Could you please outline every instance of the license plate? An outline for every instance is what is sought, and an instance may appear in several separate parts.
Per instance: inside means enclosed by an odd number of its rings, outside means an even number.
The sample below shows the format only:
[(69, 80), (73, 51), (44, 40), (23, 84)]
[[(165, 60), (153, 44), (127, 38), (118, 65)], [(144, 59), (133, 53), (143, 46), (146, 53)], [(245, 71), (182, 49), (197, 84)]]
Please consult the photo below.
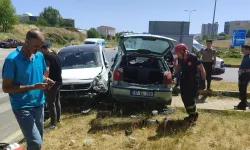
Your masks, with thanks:
[(131, 90), (130, 94), (134, 96), (138, 96), (149, 97), (153, 97), (154, 96), (154, 92), (146, 91), (145, 91)]

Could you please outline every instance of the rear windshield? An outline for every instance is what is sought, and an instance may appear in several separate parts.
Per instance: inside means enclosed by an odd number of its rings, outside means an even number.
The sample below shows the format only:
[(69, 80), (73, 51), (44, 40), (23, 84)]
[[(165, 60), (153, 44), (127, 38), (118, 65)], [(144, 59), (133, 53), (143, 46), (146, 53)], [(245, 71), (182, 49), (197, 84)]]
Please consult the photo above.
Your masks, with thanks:
[(61, 61), (62, 67), (62, 69), (68, 69), (85, 68), (92, 68), (101, 67), (101, 61), (100, 54), (97, 52), (72, 52), (68, 51), (70, 52), (59, 52), (58, 55)]
[(85, 41), (84, 44), (96, 44), (96, 42), (89, 41)]
[(151, 52), (151, 53), (155, 53), (159, 54), (159, 53), (161, 54), (165, 52), (170, 48), (170, 44), (168, 40), (152, 37), (131, 37), (126, 39), (123, 42), (124, 46), (126, 51), (132, 51), (143, 50), (147, 50)]
[(138, 57), (128, 56), (124, 56), (122, 59), (122, 61), (120, 65), (122, 67), (135, 67), (144, 68), (160, 70), (166, 70), (166, 68), (163, 63), (161, 59), (157, 58), (149, 57)]

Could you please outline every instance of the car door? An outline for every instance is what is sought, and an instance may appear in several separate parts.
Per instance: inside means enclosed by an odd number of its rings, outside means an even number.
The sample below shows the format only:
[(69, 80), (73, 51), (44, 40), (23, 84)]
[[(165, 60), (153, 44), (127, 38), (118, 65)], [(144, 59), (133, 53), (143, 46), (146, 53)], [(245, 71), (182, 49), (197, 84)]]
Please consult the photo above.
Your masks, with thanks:
[(104, 53), (102, 49), (101, 55), (104, 63), (103, 72), (103, 74), (104, 80), (108, 82), (108, 76), (109, 68), (107, 63), (106, 65), (106, 61), (108, 64), (108, 61), (107, 61)]

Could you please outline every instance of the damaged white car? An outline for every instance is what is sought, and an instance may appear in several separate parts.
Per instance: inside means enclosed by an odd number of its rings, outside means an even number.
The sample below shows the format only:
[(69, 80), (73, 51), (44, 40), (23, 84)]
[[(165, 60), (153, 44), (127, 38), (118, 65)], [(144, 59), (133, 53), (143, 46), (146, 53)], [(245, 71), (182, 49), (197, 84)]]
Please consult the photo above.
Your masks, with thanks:
[(97, 45), (77, 45), (73, 46), (70, 46), (62, 49), (57, 53), (61, 61), (62, 67), (62, 74), (63, 84), (61, 88), (60, 93), (61, 101), (72, 102), (77, 102), (78, 106), (83, 105), (87, 105), (93, 102), (96, 96), (102, 94), (106, 94), (108, 91), (108, 63), (106, 60), (102, 47)]

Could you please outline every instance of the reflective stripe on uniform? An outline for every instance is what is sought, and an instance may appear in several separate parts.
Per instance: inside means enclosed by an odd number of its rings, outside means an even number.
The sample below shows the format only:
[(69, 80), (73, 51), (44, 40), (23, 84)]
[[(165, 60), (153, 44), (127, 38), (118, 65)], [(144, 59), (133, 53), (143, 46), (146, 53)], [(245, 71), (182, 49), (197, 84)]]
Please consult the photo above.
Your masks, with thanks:
[(194, 106), (190, 106), (184, 107), (187, 109), (192, 109), (196, 107), (196, 105), (192, 105)]
[(186, 111), (189, 115), (194, 114), (195, 114), (197, 110), (196, 109), (196, 105), (192, 105), (194, 106), (189, 106), (185, 107), (186, 109)]

